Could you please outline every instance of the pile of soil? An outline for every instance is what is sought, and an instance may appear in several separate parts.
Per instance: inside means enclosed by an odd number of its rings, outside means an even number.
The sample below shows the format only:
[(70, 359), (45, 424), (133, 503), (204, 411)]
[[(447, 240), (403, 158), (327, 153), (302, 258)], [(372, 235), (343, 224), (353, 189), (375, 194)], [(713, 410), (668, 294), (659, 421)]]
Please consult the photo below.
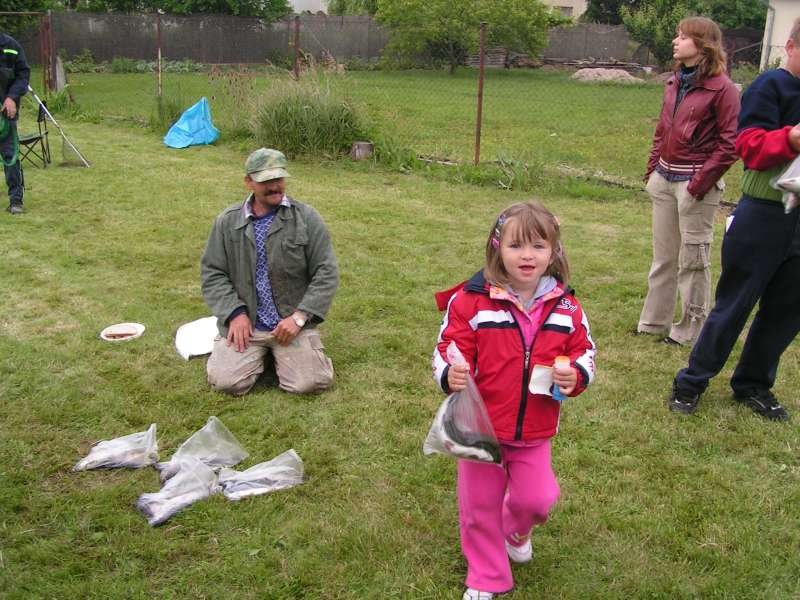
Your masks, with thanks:
[(571, 76), (571, 79), (590, 82), (600, 82), (609, 81), (623, 83), (644, 83), (643, 79), (632, 76), (627, 71), (620, 69), (594, 68), (585, 68), (577, 71)]

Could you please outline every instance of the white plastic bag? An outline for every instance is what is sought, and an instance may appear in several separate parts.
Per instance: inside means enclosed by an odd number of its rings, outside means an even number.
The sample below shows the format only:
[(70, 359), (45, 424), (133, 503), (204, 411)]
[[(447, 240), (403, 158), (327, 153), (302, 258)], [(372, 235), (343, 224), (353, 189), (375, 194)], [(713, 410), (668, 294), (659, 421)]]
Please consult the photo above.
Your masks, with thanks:
[(774, 188), (783, 192), (782, 200), (787, 214), (800, 204), (800, 156), (792, 161), (781, 174), (771, 180), (771, 184)]
[(191, 436), (181, 445), (168, 462), (159, 463), (155, 466), (160, 472), (161, 482), (165, 481), (174, 475), (180, 467), (179, 460), (186, 458), (194, 458), (211, 467), (230, 467), (236, 465), (249, 455), (242, 447), (231, 432), (227, 428), (216, 416), (211, 416), (205, 426)]
[(304, 471), (303, 462), (293, 448), (268, 461), (260, 463), (241, 472), (230, 469), (224, 468), (219, 472), (219, 482), (223, 489), (224, 495), (230, 500), (238, 500), (245, 497), (259, 495), (295, 486), (303, 482)]
[[(467, 385), (464, 390), (450, 394), (443, 402), (437, 412), (423, 446), (423, 454), (441, 453), (463, 459), (498, 464), (502, 462), (499, 444), (482, 398), (471, 375), (467, 379)], [(465, 362), (455, 343), (451, 342), (447, 350), (448, 361), (453, 365)]]
[(216, 317), (210, 316), (193, 321), (180, 326), (176, 333), (174, 342), (177, 352), (187, 361), (193, 357), (206, 355), (212, 352), (215, 338), (218, 334), (217, 321)]
[(142, 494), (139, 498), (136, 505), (138, 510), (147, 518), (150, 525), (155, 526), (162, 524), (182, 509), (219, 491), (217, 476), (213, 469), (193, 457), (183, 457), (172, 463), (176, 468), (176, 472), (163, 486), (159, 492)]
[(74, 465), (72, 470), (76, 472), (90, 469), (123, 467), (130, 468), (139, 468), (155, 464), (159, 459), (156, 435), (156, 424), (154, 423), (145, 431), (131, 434), (110, 440), (103, 440), (94, 445), (87, 456)]

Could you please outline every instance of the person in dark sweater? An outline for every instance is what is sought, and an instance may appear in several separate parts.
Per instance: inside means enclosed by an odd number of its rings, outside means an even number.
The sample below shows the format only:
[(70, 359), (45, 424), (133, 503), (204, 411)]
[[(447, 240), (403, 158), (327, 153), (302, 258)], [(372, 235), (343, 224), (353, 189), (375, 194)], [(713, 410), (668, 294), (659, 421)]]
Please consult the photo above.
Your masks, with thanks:
[[(675, 73), (665, 82), (664, 99), (646, 170), (647, 191), (652, 201), (652, 262), (648, 277), (648, 289), (636, 331), (643, 334), (659, 335), (666, 344), (692, 345), (709, 313), (711, 303), (710, 250), (716, 213), (724, 190), (722, 176), (736, 160), (735, 147), (737, 117), (740, 109), (739, 93), (726, 73), (726, 55), (723, 49), (721, 30), (714, 21), (701, 17), (688, 17), (679, 23), (677, 35), (673, 42)], [(681, 300), (681, 318), (673, 323), (678, 292)]]
[(26, 61), (24, 51), (18, 42), (10, 36), (0, 32), (0, 156), (2, 160), (9, 198), (8, 211), (13, 214), (23, 213), (23, 180), (18, 150), (17, 123), (19, 106), (21, 98), (28, 90), (30, 69)]
[(781, 193), (770, 185), (770, 180), (800, 154), (800, 21), (795, 21), (785, 48), (788, 59), (784, 67), (763, 73), (751, 85), (743, 96), (735, 147), (745, 166), (741, 197), (725, 235), (722, 248), (722, 270), (716, 290), (715, 304), (690, 355), (688, 366), (677, 373), (668, 402), (670, 410), (686, 414), (693, 413), (711, 378), (718, 374), (726, 362), (755, 305), (759, 305), (731, 380), (734, 399), (770, 420), (789, 421), (789, 414), (772, 393), (781, 356), (800, 330), (800, 210), (785, 211)]

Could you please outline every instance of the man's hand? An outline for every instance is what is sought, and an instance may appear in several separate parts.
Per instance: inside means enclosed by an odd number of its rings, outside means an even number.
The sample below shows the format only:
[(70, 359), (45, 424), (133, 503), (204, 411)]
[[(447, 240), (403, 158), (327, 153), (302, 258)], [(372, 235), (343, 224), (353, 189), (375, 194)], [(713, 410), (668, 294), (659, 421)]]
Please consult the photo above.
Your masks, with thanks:
[(14, 119), (17, 112), (17, 108), (16, 104), (12, 98), (6, 97), (3, 103), (3, 110), (6, 114), (9, 119)]
[(248, 348), (251, 337), (253, 333), (252, 323), (246, 313), (242, 313), (230, 320), (227, 338), (227, 345), (229, 346), (233, 344), (237, 352), (242, 352)]
[(800, 123), (791, 129), (788, 134), (788, 140), (790, 145), (796, 152), (800, 152)]
[(469, 366), (466, 364), (460, 363), (462, 364), (454, 364), (449, 367), (447, 378), (449, 388), (451, 392), (457, 392), (466, 388), (469, 371)]
[(301, 329), (294, 321), (293, 315), (290, 316), (280, 321), (272, 332), (277, 341), (283, 346), (290, 344), (294, 338), (298, 335)]

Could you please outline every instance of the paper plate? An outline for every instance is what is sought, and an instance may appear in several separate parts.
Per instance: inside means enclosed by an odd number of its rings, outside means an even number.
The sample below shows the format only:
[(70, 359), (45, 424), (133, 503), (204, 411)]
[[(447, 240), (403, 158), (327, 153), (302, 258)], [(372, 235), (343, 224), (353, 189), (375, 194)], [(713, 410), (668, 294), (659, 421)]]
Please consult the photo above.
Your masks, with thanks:
[(102, 330), (100, 334), (100, 338), (107, 341), (126, 341), (140, 337), (145, 332), (145, 326), (139, 323), (127, 322), (129, 323), (120, 323), (109, 326)]

